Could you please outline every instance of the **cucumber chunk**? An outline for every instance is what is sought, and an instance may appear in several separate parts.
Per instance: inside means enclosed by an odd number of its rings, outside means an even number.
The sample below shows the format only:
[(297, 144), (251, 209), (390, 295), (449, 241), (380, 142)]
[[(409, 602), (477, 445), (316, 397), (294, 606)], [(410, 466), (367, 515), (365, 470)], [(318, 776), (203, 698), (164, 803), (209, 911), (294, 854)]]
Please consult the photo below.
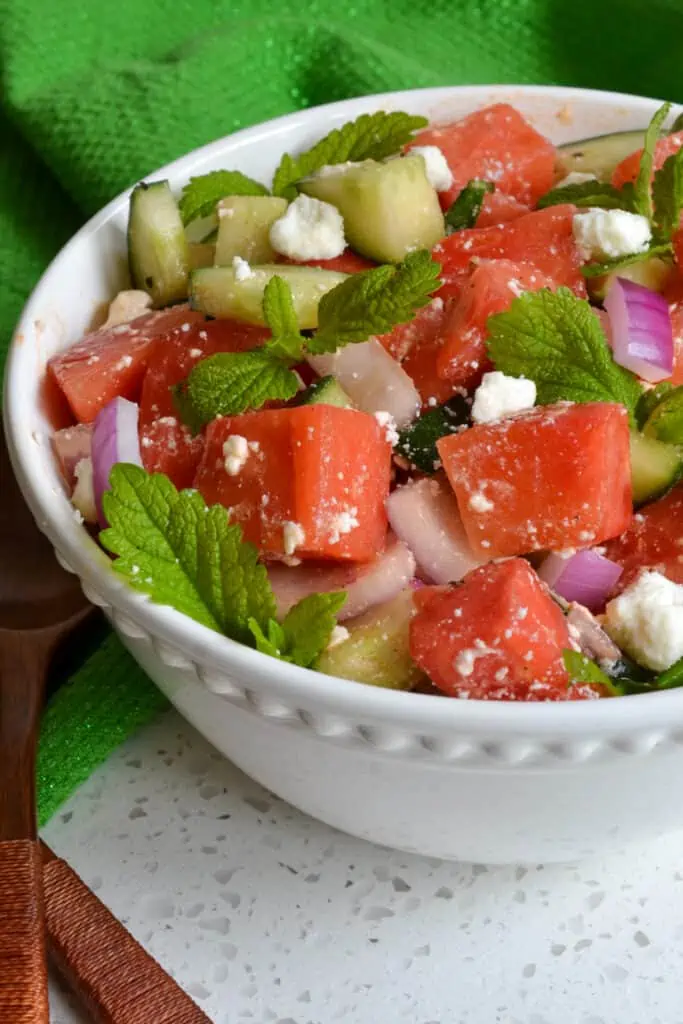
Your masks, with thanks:
[(631, 435), (630, 445), (633, 498), (634, 504), (640, 504), (658, 497), (671, 487), (679, 477), (683, 464), (679, 451), (673, 446), (653, 438), (634, 431)]
[(208, 242), (188, 242), (189, 259), (191, 271), (204, 267), (208, 267), (214, 265), (215, 246)]
[(218, 230), (215, 259), (216, 265), (230, 265), (236, 255), (251, 263), (261, 264), (272, 262), (276, 254), (270, 243), (269, 233), (272, 224), (284, 214), (288, 205), (285, 199), (268, 196), (230, 196), (218, 202)]
[(406, 589), (393, 599), (372, 609), (364, 615), (346, 624), (351, 634), (347, 639), (324, 652), (315, 668), (327, 674), (385, 688), (409, 690), (425, 679), (424, 675), (412, 660), (409, 651), (409, 624), (414, 611), (412, 590)]
[(315, 267), (293, 266), (282, 264), (266, 264), (251, 267), (250, 276), (238, 278), (234, 268), (221, 266), (202, 268), (193, 272), (190, 281), (190, 306), (216, 318), (234, 319), (265, 326), (262, 309), (263, 292), (268, 281), (276, 275), (284, 279), (291, 289), (294, 307), (301, 330), (312, 329), (318, 326), (318, 304), (323, 295), (342, 282), (348, 275)]
[(345, 235), (351, 247), (361, 254), (379, 262), (399, 262), (410, 250), (422, 248), (431, 249), (445, 234), (445, 224), (437, 193), (427, 179), (423, 157), (410, 155), (382, 163), (370, 160), (335, 171), (331, 169), (301, 181), (298, 185), (300, 191), (336, 206), (344, 218)]
[(160, 307), (186, 298), (190, 261), (187, 241), (177, 204), (167, 180), (148, 184), (144, 182), (136, 186), (131, 195), (128, 228), (128, 252), (131, 277), (134, 287), (147, 291), (152, 298), (155, 305)]
[(293, 405), (304, 405), (325, 404), (345, 408), (353, 408), (353, 403), (340, 384), (334, 376), (329, 375), (321, 378), (313, 383), (292, 402)]
[(576, 141), (558, 147), (563, 170), (562, 177), (571, 172), (591, 173), (601, 180), (609, 180), (616, 166), (629, 155), (643, 147), (645, 129), (608, 134)]

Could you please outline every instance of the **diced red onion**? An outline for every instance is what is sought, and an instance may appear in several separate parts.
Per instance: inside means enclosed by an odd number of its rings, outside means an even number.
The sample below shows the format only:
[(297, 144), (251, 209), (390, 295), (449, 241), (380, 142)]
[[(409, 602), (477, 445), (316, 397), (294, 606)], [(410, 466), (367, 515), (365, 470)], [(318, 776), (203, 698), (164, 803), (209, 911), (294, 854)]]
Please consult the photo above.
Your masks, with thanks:
[(656, 383), (672, 376), (673, 369), (674, 346), (672, 325), (667, 301), (662, 295), (634, 282), (618, 277), (612, 283), (603, 302), (610, 321), (610, 339), (615, 361), (649, 383)]
[(602, 609), (609, 594), (622, 573), (623, 568), (593, 550), (585, 549), (567, 557), (557, 554), (550, 554), (543, 562), (538, 571), (540, 578), (546, 582), (549, 587), (569, 602), (577, 602), (592, 611), (598, 611)]
[(338, 615), (339, 622), (356, 617), (374, 606), (390, 600), (410, 583), (415, 571), (415, 561), (407, 546), (392, 536), (383, 553), (373, 562), (360, 567), (337, 566), (333, 567), (307, 566), (288, 567), (281, 564), (273, 564), (268, 567), (268, 575), (276, 600), (278, 616), (283, 617), (291, 607), (303, 598), (313, 593), (324, 593), (337, 590), (346, 590), (347, 598)]
[(77, 425), (57, 430), (53, 438), (53, 444), (55, 455), (59, 463), (62, 474), (69, 488), (73, 488), (75, 481), (75, 470), (78, 462), (91, 456), (91, 447), (92, 427), (88, 424), (75, 424)]
[(431, 582), (441, 584), (459, 580), (469, 571), (487, 560), (478, 557), (471, 549), (461, 522), (456, 500), (450, 488), (435, 477), (409, 483), (393, 491), (386, 503), (388, 517), (393, 530), (407, 545), (413, 553), (422, 574)]
[(384, 411), (390, 413), (399, 428), (405, 427), (416, 417), (421, 405), (420, 397), (410, 377), (375, 338), (364, 342), (345, 346), (335, 353), (306, 357), (315, 371), (322, 376), (333, 374), (353, 403), (360, 409), (369, 413)]
[(121, 462), (142, 465), (138, 433), (138, 405), (118, 396), (101, 410), (94, 422), (92, 436), (92, 451), (94, 490), (99, 523), (103, 527), (107, 525), (102, 506), (102, 495), (108, 490), (111, 470), (114, 465)]

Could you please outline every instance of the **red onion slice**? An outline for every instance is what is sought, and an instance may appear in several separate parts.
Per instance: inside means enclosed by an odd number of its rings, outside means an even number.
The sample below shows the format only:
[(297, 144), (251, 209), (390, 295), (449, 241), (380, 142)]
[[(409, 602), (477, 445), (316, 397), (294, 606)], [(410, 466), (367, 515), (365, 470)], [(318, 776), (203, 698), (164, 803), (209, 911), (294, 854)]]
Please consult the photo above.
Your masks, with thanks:
[(142, 466), (138, 433), (138, 405), (118, 396), (101, 410), (94, 422), (92, 436), (92, 451), (94, 490), (99, 523), (103, 528), (107, 525), (102, 506), (102, 496), (109, 487), (109, 480), (112, 467), (119, 462), (130, 463)]
[(615, 361), (649, 383), (656, 383), (672, 376), (673, 369), (674, 348), (672, 326), (668, 303), (662, 295), (624, 278), (617, 277), (611, 284), (604, 302), (610, 323), (609, 333)]
[(441, 584), (459, 580), (469, 571), (485, 562), (472, 551), (462, 525), (455, 497), (449, 487), (435, 477), (412, 482), (393, 491), (386, 503), (387, 514), (393, 530), (407, 545), (413, 553), (423, 575), (432, 582)]
[(268, 565), (268, 574), (276, 600), (278, 617), (282, 617), (301, 599), (313, 593), (324, 593), (337, 590), (346, 590), (347, 599), (338, 616), (339, 621), (345, 621), (361, 614), (374, 606), (390, 600), (410, 583), (415, 571), (415, 561), (407, 546), (392, 536), (383, 553), (373, 562), (360, 567), (340, 566), (336, 567), (306, 566), (289, 567), (279, 564)]
[(416, 417), (421, 405), (420, 397), (410, 377), (375, 338), (364, 342), (345, 346), (335, 353), (306, 357), (315, 371), (322, 376), (331, 374), (335, 376), (351, 400), (360, 410), (370, 413), (385, 411), (391, 415), (399, 428), (405, 427)]
[(569, 556), (550, 554), (543, 562), (538, 571), (540, 578), (546, 582), (550, 588), (566, 600), (580, 604), (592, 611), (598, 611), (602, 609), (610, 592), (623, 572), (623, 568), (593, 550), (586, 549)]

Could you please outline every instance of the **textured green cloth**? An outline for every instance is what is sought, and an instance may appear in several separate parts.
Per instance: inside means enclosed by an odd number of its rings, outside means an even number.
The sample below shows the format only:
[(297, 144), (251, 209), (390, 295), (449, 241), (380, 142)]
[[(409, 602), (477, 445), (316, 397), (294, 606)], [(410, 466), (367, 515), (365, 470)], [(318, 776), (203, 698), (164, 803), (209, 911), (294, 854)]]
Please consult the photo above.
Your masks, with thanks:
[[(683, 101), (683, 0), (529, 0), (350, 0), (349, 5), (333, 0), (116, 0), (102, 5), (82, 0), (0, 0), (0, 354), (4, 352), (19, 310), (42, 268), (80, 223), (123, 188), (183, 152), (241, 127), (303, 107), (375, 91), (434, 85), (494, 82), (560, 83), (633, 92)], [(109, 637), (55, 696), (45, 717), (40, 758), (40, 804), (42, 820), (128, 735), (164, 703), (114, 637)]]

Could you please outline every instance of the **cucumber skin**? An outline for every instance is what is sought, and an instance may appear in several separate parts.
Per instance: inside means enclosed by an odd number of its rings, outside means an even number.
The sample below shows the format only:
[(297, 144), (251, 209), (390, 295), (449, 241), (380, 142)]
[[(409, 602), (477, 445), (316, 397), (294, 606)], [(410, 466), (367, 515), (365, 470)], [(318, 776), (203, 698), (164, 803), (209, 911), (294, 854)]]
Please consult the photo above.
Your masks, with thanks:
[(623, 159), (643, 146), (645, 129), (606, 134), (576, 141), (558, 147), (562, 168), (562, 177), (573, 171), (595, 174), (601, 180), (609, 180), (615, 168)]
[(266, 283), (274, 276), (281, 276), (290, 286), (300, 330), (312, 329), (318, 326), (318, 304), (323, 295), (346, 279), (348, 275), (319, 268), (271, 264), (251, 267), (252, 276), (239, 282), (232, 267), (209, 267), (194, 271), (190, 278), (190, 306), (216, 318), (235, 319), (261, 326), (266, 326), (262, 310), (262, 298)]
[[(167, 180), (149, 183), (141, 182), (131, 191), (127, 237), (129, 270), (133, 286), (149, 292), (155, 305), (160, 307), (184, 300), (187, 296), (188, 281), (190, 268), (190, 255), (187, 239), (177, 205)], [(166, 264), (153, 273), (145, 255), (140, 251), (146, 240), (140, 236), (145, 226), (141, 223), (144, 213), (139, 204), (157, 198), (166, 204), (165, 214), (171, 221), (170, 237), (162, 240), (168, 248)], [(160, 279), (155, 283), (157, 274)], [(168, 227), (165, 233), (169, 235)]]
[(631, 460), (633, 495), (634, 504), (639, 505), (661, 496), (680, 478), (683, 467), (683, 459), (675, 447), (657, 439), (634, 431), (631, 435)]
[(335, 175), (331, 173), (305, 179), (297, 185), (300, 191), (336, 206), (344, 218), (345, 235), (351, 247), (359, 253), (380, 263), (399, 262), (413, 249), (431, 248), (446, 235), (444, 218), (436, 192), (427, 180), (422, 157), (409, 155), (382, 163), (368, 162)]
[(314, 382), (293, 401), (292, 406), (325, 404), (348, 409), (354, 409), (353, 403), (334, 376), (329, 375)]

